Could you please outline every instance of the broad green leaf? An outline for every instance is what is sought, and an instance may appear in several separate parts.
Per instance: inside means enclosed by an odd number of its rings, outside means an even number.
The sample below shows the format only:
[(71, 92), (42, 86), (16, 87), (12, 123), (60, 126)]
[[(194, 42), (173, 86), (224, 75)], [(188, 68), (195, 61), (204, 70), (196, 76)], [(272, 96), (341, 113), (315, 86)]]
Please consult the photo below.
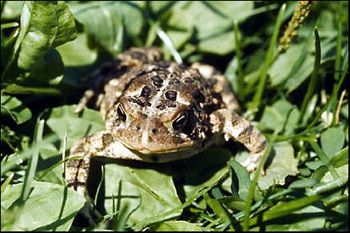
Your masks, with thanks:
[(72, 86), (81, 86), (80, 80), (90, 73), (95, 68), (97, 68), (98, 64), (95, 65), (98, 56), (98, 52), (96, 48), (90, 48), (88, 41), (88, 36), (84, 33), (79, 33), (77, 39), (73, 41), (67, 43), (61, 46), (58, 46), (57, 49), (61, 55), (65, 68), (62, 83)]
[(328, 157), (332, 157), (334, 155), (343, 148), (344, 143), (345, 139), (345, 135), (344, 130), (338, 127), (332, 127), (323, 132), (320, 139), (322, 148), (325, 153)]
[(20, 17), (22, 6), (23, 8), (24, 1), (6, 1), (5, 7), (4, 8), (2, 12), (1, 18), (3, 19), (10, 20), (17, 19)]
[(51, 129), (53, 131), (63, 140), (65, 133), (67, 133), (67, 149), (71, 147), (72, 143), (76, 140), (83, 137), (91, 135), (93, 133), (104, 129), (104, 123), (101, 115), (98, 111), (86, 108), (84, 110), (82, 114), (75, 114), (74, 112), (76, 105), (64, 105), (66, 106), (57, 107), (52, 109), (46, 123)]
[(48, 2), (40, 1), (26, 1), (23, 7), (21, 18), (21, 26), (20, 33), (16, 42), (15, 48), (19, 48), (18, 63), (18, 67), (27, 70), (31, 70), (50, 48), (54, 47), (76, 38), (74, 19), (68, 9), (65, 2), (61, 1), (52, 1)]
[(59, 46), (56, 48), (60, 54), (62, 58), (63, 62), (66, 67), (70, 67), (81, 66), (91, 65), (96, 61), (97, 57), (97, 51), (98, 50), (89, 48), (88, 42), (87, 35), (83, 33), (79, 33), (76, 40), (71, 41), (66, 43), (66, 44)]
[(254, 6), (253, 2), (236, 2), (214, 1), (201, 2), (193, 1), (185, 10), (188, 14), (192, 16), (194, 25), (196, 30), (199, 41), (198, 47), (201, 52), (206, 52), (223, 55), (233, 51), (235, 47), (232, 24), (233, 20), (242, 20), (251, 15)]
[(42, 85), (47, 83), (53, 85), (58, 85), (61, 81), (63, 78), (64, 65), (61, 58), (60, 54), (54, 49), (49, 49), (44, 55), (32, 69), (25, 79), (24, 82), (29, 85)]
[(99, 3), (93, 2), (83, 4), (69, 3), (69, 6), (75, 17), (78, 21), (84, 25), (87, 33), (94, 38), (95, 41), (101, 45), (108, 51), (115, 54), (122, 49), (122, 45), (117, 39), (122, 28), (125, 27), (127, 34), (133, 37), (138, 36), (141, 32), (144, 22), (142, 12), (137, 4), (130, 2), (110, 2), (100, 2)]
[(292, 44), (290, 48), (284, 53), (279, 55), (275, 62), (271, 66), (268, 72), (271, 82), (272, 86), (274, 87), (278, 85), (283, 84), (284, 88), (288, 90), (289, 92), (292, 91), (300, 85), (311, 73), (313, 69), (313, 57), (312, 52), (310, 49), (314, 48), (312, 38), (310, 35), (310, 39), (303, 43), (296, 44)]
[(203, 231), (199, 224), (186, 222), (187, 221), (166, 221), (151, 227), (151, 231), (174, 231), (182, 231), (186, 232), (191, 231)]
[(20, 100), (13, 96), (3, 95), (1, 95), (1, 114), (9, 114), (12, 118), (17, 124), (21, 124), (31, 119), (32, 118), (32, 114), (29, 108), (26, 107)]
[[(285, 125), (284, 134), (287, 135), (291, 134), (295, 128), (296, 128), (299, 114), (299, 110), (297, 109), (295, 105), (293, 105), (285, 100), (277, 100), (271, 107), (269, 106), (266, 107), (260, 121), (261, 126), (272, 130), (276, 129), (281, 128)], [(286, 123), (287, 116), (288, 118), (287, 122)]]
[[(16, 216), (15, 225), (11, 227), (16, 229), (20, 229), (28, 231), (51, 231), (55, 230), (60, 231), (68, 231), (76, 214), (83, 206), (86, 200), (76, 192), (69, 190), (65, 187), (56, 184), (41, 182), (32, 182), (33, 189), (27, 200), (23, 205), (23, 210)], [(1, 206), (7, 211), (21, 195), (22, 184), (14, 184), (16, 185), (11, 185), (2, 193)]]
[(275, 184), (284, 185), (285, 183), (285, 178), (288, 176), (293, 176), (298, 174), (297, 161), (294, 157), (294, 150), (292, 146), (287, 142), (279, 142), (274, 144), (273, 149), (272, 155), (267, 161), (265, 165), (267, 164), (266, 175), (259, 178), (258, 183), (259, 187), (264, 190)]
[(239, 196), (242, 199), (246, 201), (248, 196), (249, 189), (251, 182), (249, 175), (247, 171), (241, 164), (234, 160), (231, 160), (226, 163), (230, 166), (230, 170), (232, 182), (231, 186), (232, 192), (232, 193)]
[(193, 23), (193, 18), (187, 13), (183, 10), (179, 9), (179, 10), (174, 11), (170, 17), (167, 21), (167, 24), (165, 28), (165, 31), (172, 41), (176, 49), (179, 49), (185, 42), (189, 40), (192, 35)]
[[(114, 212), (113, 207), (113, 195), (115, 199), (114, 201), (120, 203), (119, 209), (127, 212), (123, 214), (129, 215), (128, 224), (132, 225), (151, 218), (158, 215), (162, 214), (175, 208), (181, 204), (176, 191), (170, 172), (169, 166), (160, 164), (149, 164), (141, 162), (129, 161), (124, 161), (120, 163), (111, 163), (105, 165), (105, 187), (106, 191), (105, 206), (108, 213)], [(172, 218), (181, 215), (181, 210), (180, 210), (167, 217)]]

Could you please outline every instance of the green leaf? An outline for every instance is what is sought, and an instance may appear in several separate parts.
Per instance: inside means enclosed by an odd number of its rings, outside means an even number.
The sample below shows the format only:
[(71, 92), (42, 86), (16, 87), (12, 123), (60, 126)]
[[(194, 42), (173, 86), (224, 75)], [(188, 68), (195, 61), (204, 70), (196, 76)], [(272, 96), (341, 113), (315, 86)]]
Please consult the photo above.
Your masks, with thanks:
[(188, 13), (181, 9), (177, 9), (176, 11), (173, 11), (170, 17), (167, 21), (167, 24), (165, 28), (167, 34), (170, 38), (174, 45), (175, 49), (179, 49), (186, 42), (191, 38), (193, 29), (193, 19)]
[[(105, 164), (105, 184), (106, 190), (105, 207), (108, 213), (114, 213), (112, 195), (120, 206), (117, 210), (122, 210), (126, 212), (125, 215), (130, 215), (128, 219), (128, 224), (132, 225), (164, 213), (173, 209), (180, 205), (181, 203), (179, 199), (173, 182), (172, 177), (169, 173), (169, 166), (157, 164), (149, 164), (140, 162), (126, 161), (119, 163), (116, 161), (115, 163)], [(182, 211), (180, 210), (168, 216), (168, 218), (178, 217)]]
[(12, 118), (17, 124), (21, 124), (31, 119), (32, 118), (32, 114), (29, 108), (26, 107), (20, 100), (13, 96), (3, 95), (1, 95), (1, 114), (9, 114)]
[[(68, 231), (76, 214), (83, 206), (86, 200), (76, 192), (69, 190), (65, 187), (56, 184), (41, 182), (33, 182), (33, 189), (26, 202), (23, 203), (23, 209), (21, 212), (17, 212), (15, 223), (11, 228), (20, 229), (27, 231), (40, 231), (49, 230)], [(10, 185), (2, 194), (1, 205), (6, 211), (11, 210), (13, 203), (19, 198), (23, 184), (16, 184), (14, 185)]]
[(230, 170), (232, 182), (231, 186), (232, 192), (232, 193), (238, 196), (242, 199), (246, 201), (248, 196), (249, 189), (251, 182), (249, 175), (247, 171), (241, 164), (234, 160), (231, 160), (226, 163), (230, 166)]
[(259, 178), (258, 183), (259, 187), (264, 190), (270, 187), (275, 184), (284, 185), (285, 183), (285, 178), (288, 176), (293, 176), (298, 174), (297, 161), (294, 157), (294, 150), (292, 146), (287, 142), (279, 142), (274, 144), (273, 148), (274, 154), (273, 152), (271, 158), (267, 160), (266, 164), (268, 164), (266, 171), (266, 175)]
[(199, 224), (186, 222), (187, 221), (165, 221), (150, 228), (151, 231), (182, 231), (186, 232), (191, 231), (203, 231)]
[(25, 1), (6, 1), (6, 3), (1, 15), (1, 18), (6, 20), (10, 20), (17, 19), (19, 18), (21, 14), (21, 10), (23, 6), (24, 2)]
[(70, 67), (81, 66), (91, 65), (96, 61), (97, 57), (97, 51), (98, 50), (89, 48), (87, 35), (84, 33), (79, 33), (76, 40), (71, 41), (66, 43), (66, 44), (59, 46), (56, 48), (57, 50), (60, 54), (62, 58), (63, 62), (66, 67)]
[(303, 43), (295, 44), (293, 43), (289, 49), (284, 53), (279, 55), (275, 62), (271, 66), (268, 72), (271, 81), (272, 87), (283, 84), (284, 88), (290, 92), (297, 88), (312, 72), (313, 68), (313, 61), (312, 48), (313, 50), (312, 41), (312, 36), (310, 39)]
[(53, 131), (63, 140), (65, 134), (67, 131), (67, 149), (70, 148), (74, 141), (78, 139), (92, 134), (93, 133), (104, 129), (104, 123), (101, 115), (98, 111), (86, 108), (81, 115), (75, 114), (74, 112), (76, 105), (66, 105), (59, 107), (53, 108), (48, 118), (46, 123), (51, 129)]
[(116, 39), (119, 35), (121, 27), (125, 27), (127, 33), (132, 37), (138, 36), (141, 32), (144, 23), (142, 13), (142, 12), (137, 4), (130, 2), (102, 2), (98, 3), (94, 2), (82, 4), (69, 3), (69, 6), (77, 20), (84, 25), (87, 33), (94, 38), (94, 40), (102, 46), (114, 55), (122, 49), (122, 44)]
[(18, 63), (18, 67), (28, 71), (33, 68), (49, 49), (76, 38), (75, 23), (73, 18), (67, 7), (65, 2), (61, 1), (56, 2), (56, 1), (45, 2), (41, 1), (26, 1), (23, 7), (21, 18), (21, 26), (20, 33), (16, 42), (15, 48), (19, 48)]
[(196, 30), (199, 42), (198, 47), (199, 51), (223, 55), (233, 51), (235, 48), (234, 35), (232, 29), (232, 22), (235, 20), (239, 21), (244, 19), (253, 14), (253, 9), (254, 5), (253, 2), (241, 1), (239, 2), (211, 1), (202, 2), (192, 1), (189, 6), (185, 8), (185, 12), (191, 16)]
[(49, 49), (44, 55), (32, 69), (31, 71), (24, 81), (28, 81), (24, 83), (34, 85), (32, 84), (41, 85), (46, 84), (57, 85), (60, 83), (63, 78), (64, 65), (61, 58), (60, 54), (54, 49)]
[[(276, 129), (281, 129), (285, 124), (284, 134), (286, 135), (290, 135), (297, 126), (298, 117), (299, 115), (299, 111), (296, 107), (296, 106), (292, 104), (285, 100), (278, 100), (271, 106), (267, 106), (264, 111), (262, 117), (260, 121), (261, 127), (265, 127), (265, 128), (273, 130)], [(286, 120), (287, 116), (288, 118), (287, 123)]]
[(345, 139), (345, 135), (344, 130), (338, 127), (332, 127), (323, 132), (320, 139), (322, 148), (326, 155), (330, 158), (343, 148), (344, 143)]

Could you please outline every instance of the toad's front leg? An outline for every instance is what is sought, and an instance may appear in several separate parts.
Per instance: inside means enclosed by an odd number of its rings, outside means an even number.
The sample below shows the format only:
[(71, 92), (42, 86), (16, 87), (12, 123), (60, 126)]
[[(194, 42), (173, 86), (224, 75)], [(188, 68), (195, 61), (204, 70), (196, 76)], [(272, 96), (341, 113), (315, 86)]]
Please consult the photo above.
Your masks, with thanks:
[[(90, 162), (92, 157), (100, 157), (116, 159), (123, 159), (144, 161), (153, 162), (148, 156), (143, 156), (127, 148), (121, 143), (114, 139), (110, 131), (106, 130), (104, 131), (96, 132), (90, 136), (86, 137), (75, 142), (71, 148), (69, 157), (73, 159), (67, 162), (66, 179), (67, 186), (71, 188), (87, 198), (87, 200), (91, 200), (87, 190), (86, 186), (90, 167)], [(73, 157), (79, 157), (74, 159)]]
[(264, 153), (267, 147), (267, 141), (264, 135), (254, 126), (247, 120), (233, 111), (228, 109), (221, 109), (214, 112), (211, 116), (211, 121), (214, 126), (217, 126), (213, 130), (214, 134), (216, 131), (217, 133), (221, 132), (225, 134), (225, 139), (233, 138), (243, 144), (252, 154), (244, 161), (242, 165), (246, 167), (249, 172), (254, 171), (257, 167), (259, 163), (260, 159)]
[(107, 131), (101, 131), (92, 135), (79, 140), (74, 143), (70, 151), (69, 158), (76, 157), (80, 157), (71, 160), (67, 162), (66, 179), (67, 186), (75, 190), (82, 195), (89, 199), (89, 196), (87, 192), (86, 185), (87, 180), (90, 167), (90, 163), (92, 156), (100, 156), (109, 152), (105, 152), (106, 148), (114, 142), (112, 135)]

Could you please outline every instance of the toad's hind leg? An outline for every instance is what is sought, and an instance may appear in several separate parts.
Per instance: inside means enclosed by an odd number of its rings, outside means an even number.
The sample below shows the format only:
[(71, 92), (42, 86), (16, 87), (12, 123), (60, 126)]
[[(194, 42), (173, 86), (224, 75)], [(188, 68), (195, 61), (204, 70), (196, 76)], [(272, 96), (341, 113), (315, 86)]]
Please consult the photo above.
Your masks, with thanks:
[(219, 93), (222, 95), (223, 101), (227, 107), (229, 109), (233, 111), (239, 111), (240, 109), (239, 103), (237, 98), (233, 92), (231, 86), (226, 77), (217, 70), (212, 66), (206, 64), (202, 64), (197, 62), (193, 64), (192, 64), (191, 68), (193, 68), (197, 69), (202, 76), (209, 81), (213, 83), (213, 87), (215, 92)]
[(242, 165), (247, 168), (248, 172), (254, 171), (257, 167), (261, 158), (265, 151), (267, 147), (267, 141), (264, 135), (253, 125), (247, 120), (233, 111), (228, 109), (220, 109), (211, 115), (211, 120), (212, 124), (218, 126), (212, 130), (215, 132), (213, 133), (224, 132), (226, 141), (227, 139), (232, 138), (243, 144), (252, 154), (244, 161)]

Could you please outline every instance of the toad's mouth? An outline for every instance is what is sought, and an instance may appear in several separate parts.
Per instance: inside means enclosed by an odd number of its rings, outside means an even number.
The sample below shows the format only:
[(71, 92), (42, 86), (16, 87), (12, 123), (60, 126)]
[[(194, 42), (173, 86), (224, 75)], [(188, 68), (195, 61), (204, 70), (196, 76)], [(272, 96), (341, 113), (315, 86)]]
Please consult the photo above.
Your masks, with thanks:
[(197, 146), (192, 143), (174, 144), (169, 145), (165, 143), (156, 143), (158, 142), (152, 143), (133, 143), (129, 141), (129, 142), (124, 141), (122, 138), (117, 138), (118, 141), (122, 143), (125, 147), (134, 152), (134, 153), (147, 155), (156, 154), (168, 154), (188, 151), (195, 150)]

